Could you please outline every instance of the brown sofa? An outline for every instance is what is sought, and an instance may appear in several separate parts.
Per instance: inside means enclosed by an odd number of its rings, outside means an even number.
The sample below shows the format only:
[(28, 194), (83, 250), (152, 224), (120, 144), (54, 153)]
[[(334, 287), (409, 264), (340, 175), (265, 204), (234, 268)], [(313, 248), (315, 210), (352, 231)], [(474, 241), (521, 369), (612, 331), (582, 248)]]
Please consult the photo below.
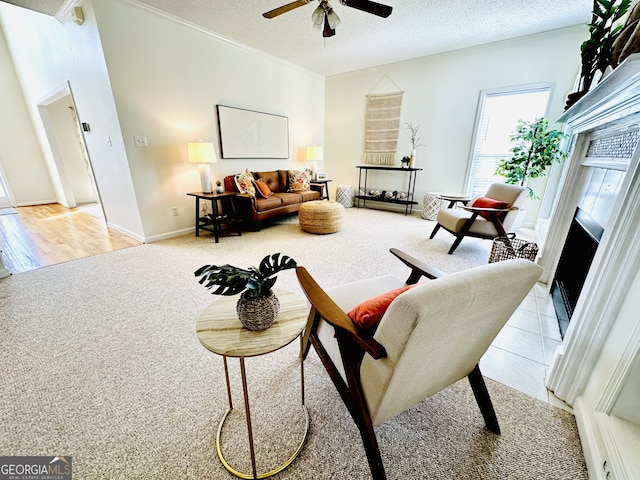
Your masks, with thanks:
[[(288, 170), (275, 170), (277, 171), (252, 172), (254, 179), (262, 179), (273, 193), (267, 198), (263, 198), (257, 191), (255, 196), (246, 194), (238, 194), (234, 199), (237, 215), (239, 219), (252, 224), (254, 228), (259, 229), (261, 224), (265, 220), (296, 212), (302, 203), (321, 199), (322, 185), (311, 185), (311, 189), (303, 192), (288, 192), (289, 181)], [(233, 175), (224, 178), (225, 191), (238, 191)]]

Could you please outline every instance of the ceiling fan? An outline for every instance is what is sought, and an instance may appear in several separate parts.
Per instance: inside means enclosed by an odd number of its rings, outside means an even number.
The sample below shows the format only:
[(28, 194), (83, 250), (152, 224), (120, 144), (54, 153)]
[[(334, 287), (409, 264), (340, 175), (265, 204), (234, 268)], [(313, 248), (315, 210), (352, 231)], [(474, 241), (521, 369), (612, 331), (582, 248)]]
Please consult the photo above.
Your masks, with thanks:
[[(330, 37), (335, 35), (335, 27), (340, 23), (340, 19), (333, 9), (329, 0), (319, 0), (319, 5), (312, 14), (312, 18), (315, 28), (323, 30), (323, 37)], [(339, 0), (342, 5), (354, 8), (385, 18), (389, 16), (392, 12), (392, 7), (368, 0)], [(266, 18), (273, 18), (294, 9), (305, 5), (311, 2), (311, 0), (298, 0), (269, 11), (262, 15)]]

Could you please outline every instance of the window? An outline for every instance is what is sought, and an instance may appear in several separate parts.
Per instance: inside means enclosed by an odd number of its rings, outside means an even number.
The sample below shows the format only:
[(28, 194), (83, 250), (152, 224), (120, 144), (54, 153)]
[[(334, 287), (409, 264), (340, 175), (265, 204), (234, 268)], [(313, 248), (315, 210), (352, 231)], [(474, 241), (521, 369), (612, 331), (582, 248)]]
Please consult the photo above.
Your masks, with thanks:
[(509, 136), (516, 128), (518, 120), (532, 121), (545, 115), (550, 93), (549, 86), (537, 87), (513, 88), (506, 90), (488, 92), (482, 91), (481, 95), (471, 159), (467, 177), (467, 192), (472, 196), (484, 194), (492, 183), (505, 181), (503, 177), (495, 176), (495, 171), (501, 158), (510, 156), (510, 150), (512, 146)]

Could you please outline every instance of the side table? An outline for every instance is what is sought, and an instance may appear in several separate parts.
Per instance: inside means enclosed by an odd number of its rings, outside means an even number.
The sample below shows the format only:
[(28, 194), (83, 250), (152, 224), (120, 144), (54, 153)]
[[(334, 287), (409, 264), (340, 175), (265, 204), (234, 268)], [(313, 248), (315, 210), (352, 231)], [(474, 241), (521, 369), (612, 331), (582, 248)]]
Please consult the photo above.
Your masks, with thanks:
[[(207, 307), (201, 314), (196, 323), (197, 338), (206, 349), (223, 357), (224, 369), (229, 406), (219, 423), (216, 438), (216, 451), (221, 462), (227, 470), (238, 477), (246, 479), (258, 479), (270, 477), (283, 470), (292, 463), (302, 449), (308, 435), (310, 422), (308, 413), (304, 400), (304, 369), (302, 353), (302, 339), (301, 332), (306, 325), (309, 309), (303, 298), (287, 290), (273, 289), (280, 302), (280, 311), (275, 323), (270, 327), (261, 331), (251, 331), (243, 327), (237, 317), (236, 308), (237, 296), (222, 296)], [(245, 365), (244, 357), (250, 357), (264, 355), (280, 349), (292, 342), (300, 336), (301, 402), (306, 421), (305, 432), (296, 450), (286, 462), (264, 473), (257, 473)], [(229, 465), (222, 452), (221, 437), (224, 424), (233, 407), (227, 360), (228, 357), (234, 357), (239, 359), (252, 469), (252, 474), (241, 473)]]
[[(219, 243), (219, 234), (223, 225), (235, 225), (237, 234), (241, 237), (241, 232), (236, 214), (235, 206), (233, 198), (237, 195), (232, 192), (214, 193), (192, 192), (186, 194), (195, 197), (195, 234), (198, 238), (201, 229), (214, 233), (215, 243)], [(212, 213), (209, 215), (201, 216), (200, 211), (200, 200), (211, 201)], [(219, 201), (227, 204), (226, 211), (220, 209), (218, 203)]]
[(321, 200), (330, 200), (330, 196), (328, 188), (328, 183), (332, 181), (333, 180), (327, 179), (323, 180), (314, 180), (310, 181), (310, 184), (319, 186), (322, 188), (321, 195)]
[(447, 208), (453, 208), (455, 204), (459, 202), (466, 206), (471, 199), (470, 197), (462, 195), (448, 194), (439, 194), (437, 195), (441, 200), (450, 202)]

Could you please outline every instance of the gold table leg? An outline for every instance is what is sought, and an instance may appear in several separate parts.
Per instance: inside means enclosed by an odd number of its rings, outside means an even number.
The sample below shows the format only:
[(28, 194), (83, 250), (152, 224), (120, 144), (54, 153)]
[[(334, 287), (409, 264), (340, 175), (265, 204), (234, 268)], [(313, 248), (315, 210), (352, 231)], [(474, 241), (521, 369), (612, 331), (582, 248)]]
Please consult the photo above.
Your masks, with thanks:
[(221, 419), (218, 426), (216, 437), (216, 448), (217, 454), (222, 464), (229, 472), (238, 477), (244, 479), (261, 479), (270, 477), (278, 473), (288, 467), (298, 455), (302, 449), (309, 433), (310, 424), (310, 420), (304, 399), (304, 366), (302, 356), (302, 337), (301, 339), (301, 353), (300, 357), (301, 371), (301, 394), (302, 406), (305, 416), (305, 431), (299, 445), (291, 456), (287, 461), (271, 470), (263, 473), (257, 473), (252, 429), (244, 358), (239, 357), (240, 365), (245, 409), (250, 451), (252, 470), (251, 474), (243, 473), (231, 467), (224, 457), (222, 450), (221, 441), (222, 429), (227, 418), (233, 409), (226, 355), (223, 357), (228, 395), (229, 407)]

